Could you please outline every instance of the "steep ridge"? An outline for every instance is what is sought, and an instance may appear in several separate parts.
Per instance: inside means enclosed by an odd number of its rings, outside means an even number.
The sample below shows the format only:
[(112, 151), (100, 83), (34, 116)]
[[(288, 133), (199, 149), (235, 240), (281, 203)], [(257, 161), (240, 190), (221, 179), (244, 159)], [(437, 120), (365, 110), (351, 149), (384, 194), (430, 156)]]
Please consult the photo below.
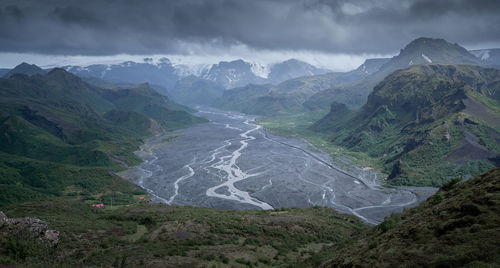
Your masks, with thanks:
[(414, 65), (432, 63), (469, 64), (480, 65), (485, 64), (458, 44), (452, 44), (442, 39), (426, 38), (422, 37), (413, 41), (400, 51), (400, 53), (381, 66), (379, 70), (373, 73), (365, 78), (353, 83), (342, 84), (320, 92), (312, 96), (306, 101), (305, 105), (310, 106), (326, 108), (334, 101), (340, 102), (352, 107), (357, 108), (366, 103), (366, 98), (372, 91), (374, 86), (396, 70), (408, 68)]
[(500, 231), (500, 167), (460, 184), (455, 180), (445, 185), (433, 196), (418, 206), (399, 214), (395, 214), (388, 218), (381, 224), (345, 243), (340, 243), (325, 251), (325, 255), (332, 254), (333, 258), (322, 266), (325, 267), (463, 267), (492, 267), (500, 265), (500, 256), (498, 235)]
[(7, 72), (1, 77), (8, 78), (13, 75), (18, 74), (24, 74), (30, 76), (37, 74), (43, 75), (48, 73), (44, 70), (37, 66), (33, 64), (30, 65), (30, 64), (23, 62)]
[(499, 86), (500, 70), (467, 65), (425, 64), (394, 72), (378, 84), (368, 98), (368, 102), (356, 113), (348, 110), (344, 105), (333, 104), (329, 115), (312, 125), (313, 130), (330, 134), (332, 143), (345, 147), (351, 150), (368, 153), (371, 157), (379, 158), (391, 184), (429, 185), (438, 186), (450, 178), (457, 176), (469, 177), (498, 165), (498, 155), (500, 151), (500, 134), (498, 129), (500, 100)]

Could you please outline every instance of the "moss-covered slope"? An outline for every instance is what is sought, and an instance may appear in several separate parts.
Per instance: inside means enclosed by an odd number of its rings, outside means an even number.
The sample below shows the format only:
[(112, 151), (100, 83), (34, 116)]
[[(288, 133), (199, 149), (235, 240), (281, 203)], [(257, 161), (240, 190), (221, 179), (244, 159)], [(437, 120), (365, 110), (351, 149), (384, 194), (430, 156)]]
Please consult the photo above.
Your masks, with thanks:
[(383, 223), (354, 239), (350, 243), (340, 244), (328, 250), (334, 256), (332, 260), (326, 263), (324, 267), (478, 267), (497, 267), (500, 263), (500, 237), (500, 167), (476, 177), (458, 185), (456, 181), (446, 184), (433, 196), (418, 206), (414, 208), (387, 218)]

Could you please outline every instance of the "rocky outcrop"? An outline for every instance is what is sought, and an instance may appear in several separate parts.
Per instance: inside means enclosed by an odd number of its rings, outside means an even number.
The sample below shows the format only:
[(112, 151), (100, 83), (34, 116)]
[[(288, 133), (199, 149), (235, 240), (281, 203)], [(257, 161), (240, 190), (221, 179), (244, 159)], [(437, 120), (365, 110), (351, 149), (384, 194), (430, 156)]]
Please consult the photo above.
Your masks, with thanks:
[(16, 236), (20, 238), (38, 239), (46, 241), (53, 247), (57, 247), (59, 240), (59, 231), (50, 229), (46, 222), (37, 218), (26, 217), (24, 218), (15, 218), (9, 219), (4, 213), (0, 211), (0, 233), (6, 233), (9, 235)]

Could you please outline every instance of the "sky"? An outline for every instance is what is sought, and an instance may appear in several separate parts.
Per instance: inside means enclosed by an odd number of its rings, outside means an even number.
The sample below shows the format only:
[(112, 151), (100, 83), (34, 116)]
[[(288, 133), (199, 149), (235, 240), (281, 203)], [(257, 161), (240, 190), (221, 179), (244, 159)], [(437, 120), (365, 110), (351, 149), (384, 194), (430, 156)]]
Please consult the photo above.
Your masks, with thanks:
[(0, 5), (0, 67), (12, 67), (22, 61), (44, 65), (83, 64), (138, 59), (150, 56), (176, 58), (178, 62), (215, 63), (219, 61), (241, 58), (266, 64), (294, 58), (334, 70), (346, 70), (354, 68), (367, 58), (397, 55), (399, 49), (420, 36), (445, 39), (471, 49), (500, 47), (500, 1), (496, 0), (278, 0), (111, 0), (1, 0)]

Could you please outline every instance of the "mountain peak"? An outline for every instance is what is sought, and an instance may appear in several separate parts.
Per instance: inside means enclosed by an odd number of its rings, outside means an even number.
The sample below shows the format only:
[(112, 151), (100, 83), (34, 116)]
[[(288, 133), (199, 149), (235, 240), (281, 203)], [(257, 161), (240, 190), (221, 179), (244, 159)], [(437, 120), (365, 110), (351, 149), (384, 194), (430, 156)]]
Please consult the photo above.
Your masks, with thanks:
[(298, 60), (294, 58), (291, 58), (287, 60), (281, 63), (305, 63), (302, 61)]
[(447, 41), (441, 38), (422, 37), (419, 37), (408, 44), (407, 46), (417, 45), (421, 44), (434, 43), (448, 43)]
[(34, 64), (29, 64), (25, 62), (22, 62), (22, 63), (16, 66), (15, 68), (19, 67), (23, 67), (32, 66), (39, 67)]
[(277, 63), (271, 66), (270, 71), (268, 77), (271, 83), (277, 84), (287, 80), (299, 77), (305, 76), (309, 76), (323, 74), (329, 72), (329, 70), (323, 69), (318, 68), (306, 62), (296, 59), (292, 58), (283, 62)]
[(48, 79), (52, 79), (55, 81), (61, 81), (59, 82), (66, 81), (74, 81), (78, 83), (82, 83), (83, 81), (81, 78), (69, 72), (62, 68), (54, 68), (47, 73), (47, 77)]
[(236, 59), (238, 60), (228, 61), (222, 61), (217, 64), (218, 65), (221, 67), (229, 67), (250, 68), (251, 64), (241, 59)]
[(414, 40), (404, 47), (397, 56), (394, 57), (388, 62), (382, 66), (381, 70), (386, 75), (396, 70), (410, 67), (413, 65), (433, 63), (467, 64), (471, 64), (476, 65), (481, 64), (480, 60), (478, 59), (464, 48), (457, 44), (450, 43), (443, 39), (438, 39), (425, 37), (421, 37)]
[(22, 63), (18, 65), (8, 72), (4, 77), (7, 78), (11, 77), (12, 75), (19, 74), (24, 74), (30, 76), (32, 76), (38, 74), (45, 75), (46, 71), (34, 64), (29, 64), (25, 62), (22, 62)]
[(416, 39), (411, 42), (403, 49), (400, 54), (411, 53), (417, 50), (423, 51), (436, 50), (448, 50), (446, 49), (458, 50), (463, 53), (468, 51), (462, 47), (457, 44), (452, 44), (443, 39), (437, 38), (420, 37)]
[(48, 75), (52, 75), (50, 76), (61, 74), (69, 75), (73, 76), (77, 77), (76, 76), (62, 68), (54, 68), (48, 72)]

